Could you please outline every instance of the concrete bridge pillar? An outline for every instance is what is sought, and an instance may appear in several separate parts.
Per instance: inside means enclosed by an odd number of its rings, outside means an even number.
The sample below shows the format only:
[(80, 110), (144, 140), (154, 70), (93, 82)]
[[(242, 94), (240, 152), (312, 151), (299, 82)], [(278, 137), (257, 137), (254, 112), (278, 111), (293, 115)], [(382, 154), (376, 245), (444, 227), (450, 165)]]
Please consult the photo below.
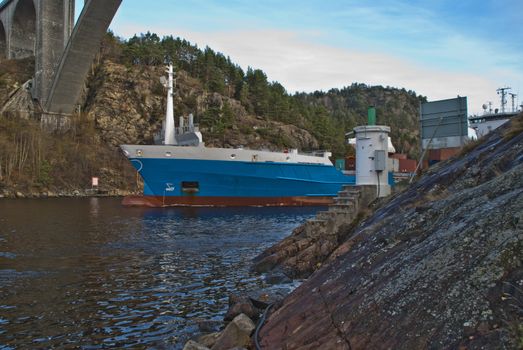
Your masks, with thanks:
[(57, 67), (64, 49), (74, 26), (74, 0), (6, 0), (1, 3), (0, 8), (0, 57), (15, 59), (30, 57), (35, 57), (35, 73), (32, 92), (33, 98), (39, 100), (43, 106), (46, 102), (55, 71)]
[(36, 55), (35, 74), (32, 94), (34, 99), (38, 99), (43, 106), (47, 102), (54, 75), (59, 63), (65, 47), (68, 41), (74, 26), (74, 0), (55, 0), (51, 1), (38, 1), (37, 11), (38, 9), (37, 34), (35, 57)]
[(72, 113), (82, 89), (89, 68), (111, 21), (122, 1), (123, 0), (85, 0), (84, 8), (75, 27), (74, 20), (75, 0), (0, 0), (0, 58), (4, 57), (15, 59), (30, 57), (35, 57), (35, 71), (31, 93), (33, 99), (38, 100), (44, 111), (50, 115), (66, 115)]
[(61, 60), (55, 75), (54, 80), (45, 109), (47, 112), (57, 114), (69, 114), (73, 112), (75, 104), (81, 94), (87, 74), (95, 56), (99, 51), (101, 42), (112, 20), (122, 1), (123, 0), (88, 0), (84, 6)]

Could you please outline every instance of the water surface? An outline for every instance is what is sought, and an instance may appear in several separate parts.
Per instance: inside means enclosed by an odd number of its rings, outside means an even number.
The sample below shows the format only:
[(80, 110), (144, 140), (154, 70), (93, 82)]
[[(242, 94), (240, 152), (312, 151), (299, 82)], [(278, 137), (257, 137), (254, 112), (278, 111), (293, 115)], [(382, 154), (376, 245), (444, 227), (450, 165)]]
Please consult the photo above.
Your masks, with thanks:
[(197, 323), (202, 320), (221, 320), (226, 311), (228, 294), (264, 287), (261, 277), (248, 273), (250, 260), (265, 248), (289, 234), (293, 228), (314, 215), (319, 208), (194, 208), (159, 209), (122, 208), (119, 199), (90, 198), (86, 199), (0, 200), (0, 349), (21, 348), (76, 347), (90, 349), (106, 347), (161, 348), (179, 349), (191, 334), (198, 332)]

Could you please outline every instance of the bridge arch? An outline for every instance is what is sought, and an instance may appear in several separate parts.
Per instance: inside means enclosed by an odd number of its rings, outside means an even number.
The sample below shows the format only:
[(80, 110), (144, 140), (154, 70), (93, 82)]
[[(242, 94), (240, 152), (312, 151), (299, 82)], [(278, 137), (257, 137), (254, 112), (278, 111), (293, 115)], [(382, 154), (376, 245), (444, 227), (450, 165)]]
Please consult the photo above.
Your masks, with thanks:
[(3, 24), (1, 20), (0, 22), (0, 59), (3, 59), (7, 57), (7, 40), (5, 29)]
[(35, 6), (33, 0), (19, 0), (15, 9), (12, 22), (12, 28), (10, 40), (10, 50), (12, 58), (22, 58), (36, 55), (35, 54), (36, 49), (36, 21), (37, 19)]

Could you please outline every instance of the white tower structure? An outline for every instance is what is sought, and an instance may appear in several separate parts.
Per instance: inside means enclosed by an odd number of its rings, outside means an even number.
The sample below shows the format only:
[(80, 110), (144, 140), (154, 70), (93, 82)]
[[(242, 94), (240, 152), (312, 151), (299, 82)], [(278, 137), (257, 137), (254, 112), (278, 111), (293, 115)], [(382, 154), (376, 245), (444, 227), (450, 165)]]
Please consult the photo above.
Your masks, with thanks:
[(377, 125), (356, 126), (354, 130), (356, 141), (356, 186), (361, 185), (372, 185), (376, 186), (378, 197), (384, 197), (390, 195), (391, 188), (388, 182), (388, 175), (389, 171), (387, 157), (388, 159), (389, 139), (390, 127)]
[(167, 72), (168, 72), (167, 93), (167, 105), (166, 112), (165, 125), (164, 144), (169, 145), (175, 145), (176, 143), (175, 135), (175, 131), (173, 99), (173, 89), (174, 73), (172, 64), (169, 64)]

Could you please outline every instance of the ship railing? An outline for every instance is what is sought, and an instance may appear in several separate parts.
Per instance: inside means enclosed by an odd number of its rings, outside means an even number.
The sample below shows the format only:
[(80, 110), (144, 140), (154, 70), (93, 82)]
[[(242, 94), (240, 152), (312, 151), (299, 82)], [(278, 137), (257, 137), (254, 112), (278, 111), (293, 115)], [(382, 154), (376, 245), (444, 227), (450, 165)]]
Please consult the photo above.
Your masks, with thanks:
[(323, 150), (314, 150), (316, 151), (303, 152), (299, 152), (300, 155), (312, 156), (317, 157), (329, 157), (333, 154), (331, 152)]

